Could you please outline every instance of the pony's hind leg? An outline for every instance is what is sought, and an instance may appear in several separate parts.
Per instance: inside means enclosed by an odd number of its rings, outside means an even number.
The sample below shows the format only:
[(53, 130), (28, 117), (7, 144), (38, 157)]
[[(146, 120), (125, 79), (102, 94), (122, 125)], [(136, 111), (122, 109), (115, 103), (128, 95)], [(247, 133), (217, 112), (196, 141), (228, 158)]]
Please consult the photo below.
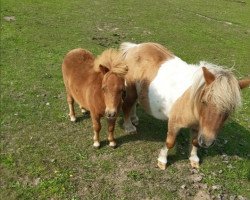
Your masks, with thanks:
[(137, 103), (136, 101), (133, 106), (132, 106), (130, 118), (132, 123), (134, 124), (132, 125), (138, 126), (139, 124), (139, 119), (136, 113), (136, 109)]
[(109, 146), (114, 148), (116, 147), (116, 143), (114, 138), (114, 134), (115, 124), (116, 120), (108, 120), (108, 136)]
[(67, 100), (69, 108), (69, 112), (70, 120), (73, 122), (77, 121), (76, 120), (74, 108), (74, 101), (73, 97), (69, 94), (67, 94)]
[(136, 91), (135, 86), (128, 86), (127, 89), (127, 95), (125, 99), (122, 107), (124, 114), (124, 122), (123, 127), (124, 125), (125, 132), (130, 133), (136, 133), (136, 128), (133, 124), (131, 120), (131, 113), (134, 107), (135, 110), (136, 108), (135, 109), (136, 103), (137, 95)]
[(97, 148), (101, 147), (100, 146), (100, 140), (99, 133), (101, 129), (100, 117), (98, 116), (94, 116), (91, 112), (91, 117), (94, 131), (93, 142), (94, 140), (93, 146)]

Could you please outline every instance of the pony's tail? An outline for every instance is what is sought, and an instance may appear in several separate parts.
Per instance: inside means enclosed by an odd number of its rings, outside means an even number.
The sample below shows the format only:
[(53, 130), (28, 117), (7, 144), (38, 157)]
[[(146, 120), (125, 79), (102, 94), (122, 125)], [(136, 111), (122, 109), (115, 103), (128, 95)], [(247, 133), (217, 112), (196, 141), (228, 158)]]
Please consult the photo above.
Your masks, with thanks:
[(130, 49), (134, 48), (140, 45), (138, 44), (127, 42), (125, 42), (121, 44), (119, 50), (124, 54), (122, 55), (126, 55)]

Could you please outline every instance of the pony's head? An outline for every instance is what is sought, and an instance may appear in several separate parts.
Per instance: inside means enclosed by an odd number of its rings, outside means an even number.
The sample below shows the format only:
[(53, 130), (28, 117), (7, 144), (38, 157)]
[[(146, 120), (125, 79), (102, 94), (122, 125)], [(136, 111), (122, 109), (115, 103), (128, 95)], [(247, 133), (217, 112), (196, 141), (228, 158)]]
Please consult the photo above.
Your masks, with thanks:
[(125, 76), (128, 70), (128, 67), (122, 62), (122, 58), (120, 54), (117, 50), (111, 49), (109, 49), (105, 51), (96, 59), (95, 64), (95, 68), (99, 71), (100, 71), (103, 76), (102, 83), (102, 90), (104, 98), (104, 102), (106, 107), (105, 112), (105, 114), (108, 119), (112, 119), (116, 118), (117, 114), (118, 113), (122, 103), (125, 93)]
[(213, 144), (218, 134), (220, 129), (223, 125), (226, 120), (229, 116), (235, 109), (241, 105), (241, 96), (240, 89), (247, 87), (250, 83), (250, 80), (242, 80), (238, 81), (233, 75), (233, 73), (229, 70), (224, 69), (210, 66), (208, 69), (206, 67), (202, 67), (202, 76), (196, 80), (196, 84), (194, 84), (193, 92), (193, 96), (192, 96), (195, 100), (198, 122), (199, 120), (199, 126), (197, 142), (198, 142), (199, 146), (207, 148)]

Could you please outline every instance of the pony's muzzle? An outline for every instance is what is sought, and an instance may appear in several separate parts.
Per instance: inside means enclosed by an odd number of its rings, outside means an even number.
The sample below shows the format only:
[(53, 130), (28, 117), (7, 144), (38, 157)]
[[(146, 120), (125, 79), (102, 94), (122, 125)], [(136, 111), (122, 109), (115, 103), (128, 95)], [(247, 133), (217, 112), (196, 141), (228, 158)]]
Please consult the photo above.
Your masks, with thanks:
[(108, 120), (109, 119), (114, 119), (116, 116), (117, 112), (114, 110), (107, 110), (106, 108), (105, 114)]
[(213, 145), (215, 141), (214, 139), (209, 139), (201, 135), (201, 136), (198, 137), (198, 143), (200, 147), (207, 148)]

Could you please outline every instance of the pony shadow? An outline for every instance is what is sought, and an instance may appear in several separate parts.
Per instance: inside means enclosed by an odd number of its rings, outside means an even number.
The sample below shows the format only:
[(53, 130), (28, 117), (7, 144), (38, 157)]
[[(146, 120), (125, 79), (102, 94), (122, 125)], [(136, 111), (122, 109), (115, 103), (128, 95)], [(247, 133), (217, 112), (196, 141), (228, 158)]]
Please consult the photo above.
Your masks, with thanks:
[(76, 123), (81, 122), (87, 119), (90, 119), (90, 112), (85, 112), (87, 113), (82, 113), (82, 114), (76, 117)]
[[(220, 132), (217, 139), (215, 143), (212, 147), (205, 149), (200, 147), (198, 153), (202, 164), (202, 159), (209, 156), (214, 156), (221, 155), (225, 154), (229, 156), (238, 156), (242, 158), (249, 158), (250, 146), (249, 148), (250, 138), (250, 131), (233, 120), (229, 120), (224, 126)], [(159, 142), (159, 150), (165, 143), (166, 136), (167, 132), (167, 122), (156, 119), (151, 116), (147, 115), (140, 107), (138, 110), (138, 115), (140, 120), (137, 129), (138, 134), (125, 134), (116, 138), (121, 147), (123, 144), (132, 142), (140, 140), (145, 141), (154, 141)], [(191, 147), (192, 135), (190, 134), (188, 129), (182, 129), (178, 135), (176, 141), (175, 147), (169, 151), (168, 160), (170, 165), (177, 161), (182, 160), (188, 159), (190, 153)], [(123, 119), (118, 120), (118, 126), (122, 127)]]
[[(167, 125), (166, 121), (162, 121), (154, 118), (151, 116), (147, 114), (139, 107), (137, 110), (137, 114), (139, 118), (139, 124), (137, 127), (137, 132), (136, 134), (132, 134), (124, 133), (125, 134), (117, 138), (117, 140), (121, 145), (127, 143), (140, 140), (151, 141), (155, 141), (164, 142), (166, 136), (167, 130)], [(123, 124), (123, 117), (121, 117), (117, 123), (124, 131)]]

